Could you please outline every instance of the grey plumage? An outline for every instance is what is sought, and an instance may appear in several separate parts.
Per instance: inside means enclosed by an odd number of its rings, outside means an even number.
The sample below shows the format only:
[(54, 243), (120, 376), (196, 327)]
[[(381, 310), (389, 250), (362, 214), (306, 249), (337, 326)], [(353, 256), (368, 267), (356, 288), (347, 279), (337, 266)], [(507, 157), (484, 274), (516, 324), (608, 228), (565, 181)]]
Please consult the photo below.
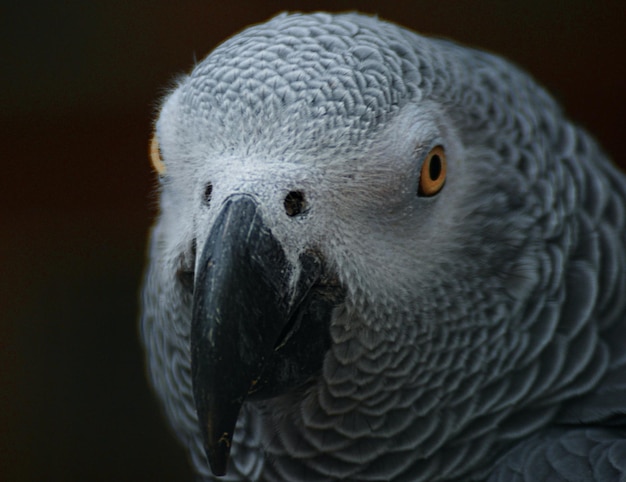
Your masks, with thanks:
[[(548, 94), (527, 75), (497, 56), (422, 36), (365, 15), (281, 15), (227, 40), (183, 78), (164, 102), (155, 130), (166, 171), (160, 179), (160, 214), (151, 235), (150, 260), (144, 283), (141, 327), (150, 378), (173, 427), (202, 479), (211, 479), (198, 414), (203, 416), (192, 374), (192, 319), (198, 318), (198, 271), (210, 271), (199, 264), (206, 239), (214, 239), (228, 200), (240, 195), (259, 207), (255, 215), (284, 251), (291, 288), (304, 269), (302, 254), (312, 251), (322, 260), (326, 284), (342, 289), (329, 321), (329, 348), (320, 355), (320, 369), (303, 383), (270, 398), (245, 401), (237, 419), (226, 480), (525, 480), (626, 481), (626, 180), (584, 130), (569, 121)], [(448, 172), (442, 191), (431, 197), (418, 197), (420, 167), (432, 146), (444, 147)], [(304, 196), (295, 213), (285, 214), (285, 200), (293, 192)]]

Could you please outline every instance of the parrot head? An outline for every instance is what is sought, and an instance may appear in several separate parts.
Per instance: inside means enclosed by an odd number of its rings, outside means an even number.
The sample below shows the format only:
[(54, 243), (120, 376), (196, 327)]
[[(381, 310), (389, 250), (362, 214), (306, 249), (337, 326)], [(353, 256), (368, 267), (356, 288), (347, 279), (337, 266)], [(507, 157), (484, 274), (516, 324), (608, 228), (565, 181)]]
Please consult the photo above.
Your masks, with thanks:
[[(353, 14), (341, 15), (283, 15), (246, 30), (219, 46), (178, 83), (162, 102), (150, 153), (159, 181), (160, 212), (151, 236), (150, 262), (144, 287), (142, 330), (151, 377), (175, 429), (200, 466), (205, 455), (215, 475), (225, 474), (243, 407), (258, 406), (277, 420), (293, 420), (300, 433), (319, 429), (321, 413), (340, 428), (332, 429), (351, 440), (364, 439), (359, 425), (351, 433), (346, 412), (359, 413), (369, 426), (368, 439), (388, 440), (373, 460), (419, 420), (454, 408), (456, 427), (448, 426), (432, 450), (470, 426), (472, 420), (493, 415), (493, 427), (501, 423), (522, 395), (510, 395), (507, 407), (477, 409), (476, 398), (498, 385), (523, 357), (530, 364), (548, 343), (555, 323), (533, 324), (540, 316), (548, 317), (541, 293), (550, 294), (561, 281), (559, 272), (548, 277), (554, 253), (546, 249), (546, 238), (559, 238), (567, 228), (562, 221), (575, 210), (572, 182), (564, 168), (554, 168), (553, 132), (561, 113), (549, 97), (524, 74), (498, 58), (441, 40), (428, 39), (376, 19)], [(412, 445), (418, 447), (431, 431), (425, 426)], [(409, 414), (392, 419), (399, 407), (412, 407)]]

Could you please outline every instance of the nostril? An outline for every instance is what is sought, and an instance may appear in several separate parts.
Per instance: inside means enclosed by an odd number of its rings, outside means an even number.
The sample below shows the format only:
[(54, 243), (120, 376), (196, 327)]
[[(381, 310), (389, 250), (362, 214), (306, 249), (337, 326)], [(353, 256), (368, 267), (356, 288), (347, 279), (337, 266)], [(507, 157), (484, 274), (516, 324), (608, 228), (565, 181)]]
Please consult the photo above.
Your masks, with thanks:
[(284, 206), (286, 214), (291, 217), (298, 215), (304, 212), (306, 205), (304, 195), (301, 191), (292, 191), (287, 194), (284, 200)]
[(206, 184), (203, 197), (203, 201), (205, 205), (205, 206), (209, 206), (211, 201), (213, 188), (212, 184), (210, 182)]

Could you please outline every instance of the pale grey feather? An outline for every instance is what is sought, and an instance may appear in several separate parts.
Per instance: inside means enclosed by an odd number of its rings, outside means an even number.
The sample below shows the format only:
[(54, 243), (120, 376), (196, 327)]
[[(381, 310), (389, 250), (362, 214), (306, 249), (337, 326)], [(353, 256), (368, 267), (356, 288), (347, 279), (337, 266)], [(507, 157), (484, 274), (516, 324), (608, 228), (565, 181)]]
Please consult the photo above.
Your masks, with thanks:
[[(219, 46), (166, 98), (156, 128), (167, 172), (161, 183), (161, 212), (153, 233), (143, 299), (142, 332), (151, 379), (174, 428), (201, 477), (210, 478), (197, 421), (191, 387), (189, 342), (191, 298), (176, 276), (177, 270), (194, 268), (193, 242), (207, 233), (222, 201), (232, 192), (251, 192), (261, 200), (271, 228), (293, 258), (309, 244), (322, 251), (347, 293), (345, 302), (335, 310), (331, 326), (332, 344), (318, 378), (306, 389), (263, 402), (245, 404), (234, 439), (228, 480), (483, 480), (540, 480), (544, 476), (564, 478), (581, 463), (596, 464), (588, 480), (623, 481), (625, 460), (626, 362), (626, 182), (588, 134), (567, 119), (552, 98), (526, 74), (497, 56), (416, 34), (365, 15), (283, 15), (246, 30)], [(445, 145), (450, 164), (447, 183), (438, 197), (416, 201), (415, 188), (419, 160), (434, 142)], [(274, 207), (294, 185), (306, 192), (311, 208), (305, 222), (287, 224)], [(557, 467), (560, 451), (571, 443), (585, 452), (568, 470)], [(201, 204), (206, 182), (214, 186), (210, 208)], [(606, 428), (567, 427), (606, 424)]]

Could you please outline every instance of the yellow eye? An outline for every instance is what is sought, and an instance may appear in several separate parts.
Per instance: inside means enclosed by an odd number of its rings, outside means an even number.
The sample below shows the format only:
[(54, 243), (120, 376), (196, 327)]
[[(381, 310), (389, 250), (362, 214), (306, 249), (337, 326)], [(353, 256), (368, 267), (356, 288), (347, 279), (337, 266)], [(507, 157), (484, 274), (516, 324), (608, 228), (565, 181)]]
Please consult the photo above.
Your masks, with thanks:
[(419, 180), (418, 195), (426, 197), (432, 196), (440, 192), (445, 182), (446, 176), (446, 158), (444, 148), (439, 145), (433, 148), (428, 154), (425, 159), (422, 166)]
[(149, 150), (150, 158), (152, 165), (156, 172), (160, 175), (164, 175), (166, 171), (166, 167), (161, 158), (160, 153), (160, 149), (156, 134), (153, 134), (152, 138), (150, 142)]

